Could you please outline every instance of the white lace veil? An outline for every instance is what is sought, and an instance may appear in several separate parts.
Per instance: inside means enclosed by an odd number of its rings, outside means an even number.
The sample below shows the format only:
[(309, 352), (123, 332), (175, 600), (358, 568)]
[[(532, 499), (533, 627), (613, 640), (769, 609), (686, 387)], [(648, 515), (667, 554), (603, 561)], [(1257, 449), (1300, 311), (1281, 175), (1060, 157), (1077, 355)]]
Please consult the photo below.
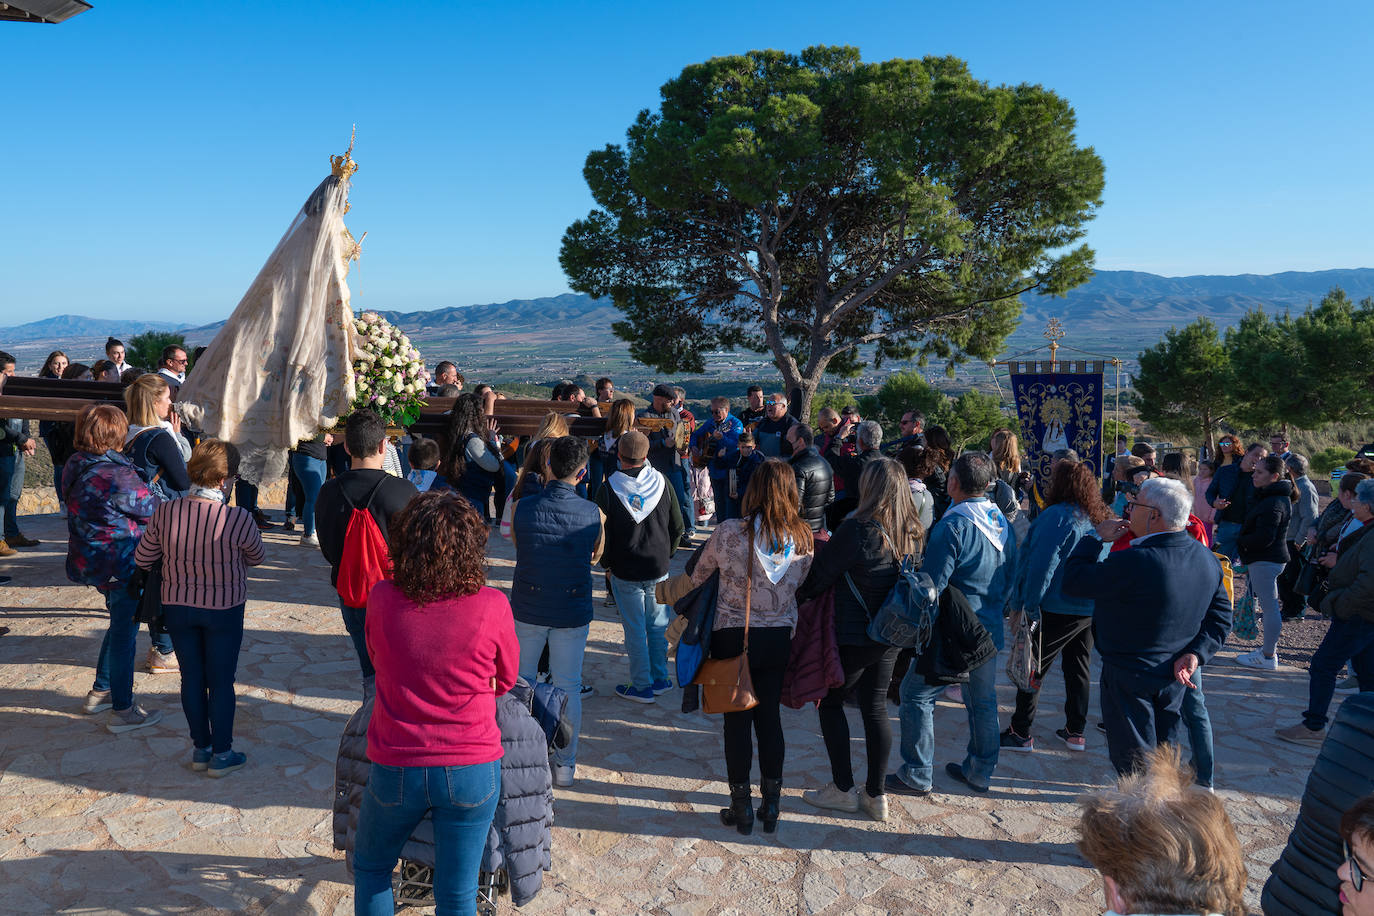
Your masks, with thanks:
[(235, 443), (242, 455), (239, 477), (253, 484), (279, 479), (285, 472), (286, 451), (347, 413), (356, 393), (352, 367), (357, 348), (346, 280), (350, 259), (356, 256), (359, 247), (343, 223), (352, 166), (325, 179), (312, 193), (226, 323), (197, 362), (178, 395), (178, 409), (190, 424), (210, 435)]

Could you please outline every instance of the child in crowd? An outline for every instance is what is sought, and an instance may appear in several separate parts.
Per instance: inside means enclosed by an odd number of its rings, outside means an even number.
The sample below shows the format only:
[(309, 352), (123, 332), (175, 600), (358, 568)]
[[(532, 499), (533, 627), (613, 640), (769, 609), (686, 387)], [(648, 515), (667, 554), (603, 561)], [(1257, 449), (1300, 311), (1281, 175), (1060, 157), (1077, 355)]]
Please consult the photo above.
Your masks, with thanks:
[(757, 448), (757, 443), (753, 434), (747, 431), (742, 433), (739, 438), (739, 456), (734, 467), (730, 472), (729, 502), (725, 518), (740, 518), (740, 510), (747, 488), (749, 480), (755, 469), (767, 459)]
[(1110, 913), (1184, 913), (1240, 916), (1247, 911), (1243, 898), (1247, 874), (1239, 840), (1220, 798), (1191, 784), (1192, 774), (1180, 765), (1178, 748), (1163, 744), (1146, 755), (1138, 772), (1121, 779), (1117, 788), (1102, 790), (1083, 799), (1078, 850), (1103, 875), (1104, 895)]
[(408, 456), (411, 469), (407, 476), (410, 482), (414, 484), (419, 492), (427, 492), (436, 477), (440, 454), (438, 443), (434, 440), (417, 436), (411, 445)]

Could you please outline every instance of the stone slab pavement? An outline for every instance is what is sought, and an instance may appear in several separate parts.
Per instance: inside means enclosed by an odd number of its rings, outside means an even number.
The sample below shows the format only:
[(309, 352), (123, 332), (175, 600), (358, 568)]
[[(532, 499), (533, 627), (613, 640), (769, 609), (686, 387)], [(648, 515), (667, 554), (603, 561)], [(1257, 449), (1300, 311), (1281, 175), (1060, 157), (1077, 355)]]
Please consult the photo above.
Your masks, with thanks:
[[(94, 590), (69, 584), (64, 576), (65, 522), (49, 515), (23, 518), (23, 529), (44, 542), (0, 563), (13, 582), (0, 588), (0, 616), (12, 632), (0, 639), (0, 912), (333, 914), (351, 912), (351, 881), (331, 841), (330, 809), (337, 738), (360, 698), (359, 674), (319, 552), (281, 531), (267, 533), (268, 561), (253, 572), (239, 674), (235, 746), (248, 754), (248, 767), (224, 780), (211, 780), (191, 770), (177, 675), (136, 674), (135, 693), (166, 716), (158, 726), (114, 737), (80, 710), (105, 627), (103, 602)], [(937, 713), (937, 791), (927, 799), (895, 798), (887, 824), (810, 809), (799, 792), (828, 781), (828, 766), (814, 710), (784, 711), (788, 740), (784, 812), (776, 836), (739, 837), (716, 820), (726, 793), (720, 725), (714, 717), (680, 714), (676, 691), (652, 705), (629, 704), (611, 695), (628, 674), (619, 622), (598, 595), (585, 676), (599, 691), (585, 706), (577, 784), (557, 792), (553, 864), (538, 898), (522, 911), (534, 914), (941, 914), (1101, 913), (1101, 881), (1075, 851), (1076, 799), (1112, 776), (1101, 734), (1091, 727), (1087, 753), (1069, 753), (1052, 735), (1062, 723), (1063, 680), (1049, 674), (1032, 754), (1004, 754), (989, 794), (973, 795), (944, 777), (940, 763), (961, 759), (967, 731), (963, 708), (942, 700)], [(1259, 889), (1287, 838), (1315, 750), (1274, 742), (1272, 727), (1295, 722), (1305, 704), (1306, 676), (1293, 668), (1270, 674), (1235, 667), (1227, 649), (1205, 674), (1216, 738), (1218, 788), (1243, 843), (1251, 878), (1246, 899), (1257, 911)], [(491, 536), (491, 582), (509, 586), (513, 559), (509, 543)], [(849, 710), (856, 772), (864, 769), (862, 733), (855, 710)], [(1010, 715), (1014, 692), (999, 687), (1003, 723)]]

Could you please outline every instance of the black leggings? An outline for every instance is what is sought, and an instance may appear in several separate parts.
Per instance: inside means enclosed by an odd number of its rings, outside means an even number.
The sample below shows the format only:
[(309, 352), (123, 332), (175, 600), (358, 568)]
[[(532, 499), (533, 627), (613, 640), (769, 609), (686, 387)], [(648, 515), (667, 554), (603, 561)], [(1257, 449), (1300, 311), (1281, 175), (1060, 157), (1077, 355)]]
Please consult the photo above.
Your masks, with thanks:
[(871, 643), (863, 646), (839, 646), (839, 654), (845, 677), (844, 686), (831, 689), (819, 704), (819, 717), (822, 734), (831, 765), (833, 781), (838, 789), (847, 792), (855, 785), (849, 747), (850, 736), (848, 722), (843, 706), (844, 699), (852, 688), (855, 692), (864, 728), (867, 759), (866, 789), (871, 798), (884, 794), (884, 780), (892, 739), (890, 721), (886, 706), (887, 690), (899, 652), (897, 648)]
[[(741, 784), (750, 782), (753, 753), (753, 739), (757, 737), (760, 774), (762, 778), (782, 779), (785, 745), (780, 710), (782, 685), (790, 653), (791, 627), (750, 627), (749, 668), (758, 705), (747, 711), (723, 714), (723, 729), (728, 783)], [(711, 636), (710, 654), (714, 658), (732, 657), (742, 652), (744, 628), (717, 629)]]
[[(1041, 627), (1041, 652), (1038, 675), (1042, 680), (1051, 668), (1056, 657), (1060, 657), (1065, 684), (1066, 731), (1078, 735), (1084, 734), (1089, 710), (1091, 657), (1094, 641), (1091, 616), (1070, 615), (1043, 611)], [(1039, 692), (1023, 692), (1018, 690), (1014, 712), (1010, 723), (1014, 734), (1028, 738), (1038, 708)]]

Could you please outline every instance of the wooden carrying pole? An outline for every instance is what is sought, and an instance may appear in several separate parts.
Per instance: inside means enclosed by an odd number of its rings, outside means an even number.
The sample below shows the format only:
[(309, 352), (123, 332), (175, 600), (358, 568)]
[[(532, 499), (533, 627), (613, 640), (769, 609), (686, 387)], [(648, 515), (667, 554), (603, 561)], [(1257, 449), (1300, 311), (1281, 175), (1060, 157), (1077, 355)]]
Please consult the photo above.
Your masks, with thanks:
[[(0, 376), (0, 417), (43, 421), (74, 422), (82, 408), (92, 403), (105, 403), (124, 408), (123, 386), (117, 383), (85, 382), (14, 377), (4, 381)], [(563, 402), (523, 399), (497, 399), (492, 416), (496, 421), (501, 433), (508, 436), (528, 436), (536, 433), (549, 412), (570, 415), (579, 413), (574, 404)], [(420, 417), (409, 429), (426, 437), (439, 438), (447, 424), (447, 411), (452, 409), (454, 398), (427, 398)], [(601, 435), (605, 430), (606, 418), (578, 415), (568, 418), (569, 434), (590, 438)], [(634, 425), (643, 431), (667, 428), (672, 425), (671, 419), (639, 418)]]

